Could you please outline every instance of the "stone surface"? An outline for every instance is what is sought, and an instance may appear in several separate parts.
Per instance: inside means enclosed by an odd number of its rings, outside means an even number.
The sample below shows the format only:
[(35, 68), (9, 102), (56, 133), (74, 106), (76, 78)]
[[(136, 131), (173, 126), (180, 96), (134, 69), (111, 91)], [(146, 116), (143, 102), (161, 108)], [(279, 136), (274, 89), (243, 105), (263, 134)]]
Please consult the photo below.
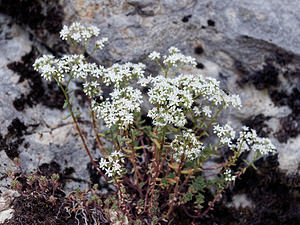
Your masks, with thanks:
[(235, 207), (236, 209), (250, 207), (250, 208), (253, 207), (253, 203), (247, 198), (246, 194), (236, 194), (238, 195), (234, 195), (231, 203), (226, 206), (231, 207)]
[[(4, 151), (0, 151), (0, 160), (1, 164), (0, 169), (0, 196), (2, 196), (3, 197), (5, 193), (10, 190), (10, 184), (12, 180), (9, 176), (10, 172), (13, 172), (18, 170), (18, 167), (14, 164), (12, 160), (9, 159)], [(0, 212), (4, 207), (3, 205), (1, 206), (0, 204)], [(5, 205), (7, 205), (7, 202), (5, 201)], [(1, 200), (2, 203), (4, 200)]]
[(8, 210), (0, 211), (0, 223), (3, 223), (6, 219), (8, 220), (12, 218), (13, 216), (14, 210), (12, 209), (6, 209)]

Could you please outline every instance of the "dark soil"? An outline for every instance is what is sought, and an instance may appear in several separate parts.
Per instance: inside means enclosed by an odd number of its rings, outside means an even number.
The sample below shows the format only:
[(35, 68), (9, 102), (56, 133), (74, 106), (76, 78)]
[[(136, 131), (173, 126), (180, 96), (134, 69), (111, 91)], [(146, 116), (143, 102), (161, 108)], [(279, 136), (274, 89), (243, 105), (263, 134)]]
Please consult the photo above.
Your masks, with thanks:
[[(49, 163), (51, 164), (43, 164), (38, 168), (37, 177), (44, 176), (49, 180), (48, 184), (44, 188), (44, 190), (41, 190), (37, 180), (30, 186), (25, 175), (18, 175), (17, 180), (22, 184), (22, 195), (13, 201), (13, 206), (15, 211), (13, 219), (9, 220), (4, 223), (6, 225), (37, 224), (41, 224), (48, 225), (48, 224), (59, 225), (65, 224), (69, 225), (77, 224), (77, 220), (75, 218), (74, 213), (67, 213), (64, 207), (68, 207), (67, 200), (65, 194), (61, 190), (63, 187), (64, 183), (62, 175), (60, 172), (60, 166), (54, 162)], [(58, 186), (54, 189), (50, 181), (51, 179), (51, 175), (55, 173), (60, 174), (60, 178), (58, 181)], [(51, 197), (53, 198), (51, 201)]]
[(48, 224), (57, 225), (63, 225), (61, 224), (71, 225), (78, 224), (74, 216), (70, 216), (64, 209), (61, 200), (57, 201), (55, 204), (48, 201), (41, 197), (37, 196), (33, 196), (31, 197), (21, 197), (17, 198), (14, 202), (14, 207), (15, 211), (13, 219), (3, 224), (8, 225), (19, 225), (23, 224), (50, 225)]

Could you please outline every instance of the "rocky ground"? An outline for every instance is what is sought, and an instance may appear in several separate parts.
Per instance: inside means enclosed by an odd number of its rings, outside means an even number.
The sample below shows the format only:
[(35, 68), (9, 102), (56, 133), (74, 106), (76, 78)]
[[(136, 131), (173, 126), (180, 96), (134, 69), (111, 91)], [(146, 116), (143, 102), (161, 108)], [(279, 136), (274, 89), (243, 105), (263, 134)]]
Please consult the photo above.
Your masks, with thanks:
[[(61, 185), (66, 193), (78, 188), (88, 188), (88, 179), (95, 183), (100, 182), (91, 168), (88, 157), (80, 147), (71, 120), (59, 120), (68, 113), (62, 110), (63, 98), (55, 83), (46, 83), (31, 66), (36, 58), (43, 54), (48, 53), (58, 56), (72, 51), (59, 37), (58, 33), (64, 24), (69, 24), (75, 21), (95, 25), (101, 29), (100, 36), (109, 38), (109, 45), (94, 56), (93, 60), (107, 66), (115, 62), (140, 61), (149, 66), (148, 73), (156, 74), (160, 70), (147, 60), (147, 55), (154, 50), (164, 54), (170, 46), (174, 46), (197, 59), (197, 68), (193, 72), (215, 77), (220, 80), (224, 89), (240, 95), (244, 106), (240, 112), (230, 111), (221, 116), (237, 129), (243, 124), (256, 129), (259, 135), (270, 137), (278, 149), (278, 155), (257, 161), (258, 171), (250, 170), (238, 181), (232, 189), (227, 191), (212, 213), (204, 220), (197, 222), (207, 224), (300, 224), (300, 172), (300, 40), (299, 35), (300, 20), (299, 16), (300, 6), (297, 1), (289, 0), (264, 1), (260, 0), (243, 1), (237, 0), (184, 0), (180, 1), (160, 0), (101, 0), (97, 1), (71, 0), (0, 0), (0, 113), (0, 194), (0, 224), (6, 219), (12, 217), (6, 224), (19, 224), (23, 217), (25, 224), (33, 224), (29, 220), (39, 221), (36, 209), (44, 209), (38, 213), (48, 215), (49, 220), (37, 224), (74, 224), (74, 220), (67, 221), (67, 215), (61, 214), (60, 222), (55, 222), (58, 210), (42, 202), (38, 206), (33, 202), (22, 204), (28, 200), (16, 196), (9, 186), (11, 180), (6, 174), (6, 170), (17, 170), (13, 158), (19, 157), (21, 170), (26, 174), (39, 169), (45, 172), (53, 171), (61, 175)], [(91, 124), (88, 118), (88, 111), (84, 109), (87, 104), (79, 83), (71, 83), (76, 92), (78, 105), (83, 109), (81, 123), (87, 133), (91, 133)], [(182, 220), (185, 216), (183, 209), (178, 209), (178, 224), (191, 224), (191, 220)], [(101, 189), (108, 192), (110, 187), (106, 186)], [(90, 53), (92, 47), (88, 46), (86, 53)], [(99, 153), (95, 150), (94, 157), (99, 157)], [(90, 137), (91, 146), (95, 141)]]

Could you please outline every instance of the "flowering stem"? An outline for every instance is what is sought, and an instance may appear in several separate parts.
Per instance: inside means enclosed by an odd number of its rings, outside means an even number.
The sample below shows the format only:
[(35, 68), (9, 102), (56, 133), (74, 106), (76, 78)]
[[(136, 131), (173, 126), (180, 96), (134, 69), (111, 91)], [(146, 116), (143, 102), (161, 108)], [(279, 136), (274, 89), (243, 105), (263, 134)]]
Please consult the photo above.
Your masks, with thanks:
[(173, 210), (174, 206), (174, 203), (177, 198), (179, 191), (178, 192), (179, 188), (179, 183), (181, 174), (181, 170), (184, 164), (184, 161), (182, 156), (182, 158), (179, 168), (178, 166), (177, 176), (176, 187), (175, 185), (174, 193), (171, 204), (170, 205), (169, 209), (167, 213), (166, 218), (168, 218)]
[[(218, 110), (215, 115), (211, 120), (211, 121), (201, 133), (198, 138), (200, 139), (206, 132), (211, 126), (218, 116), (221, 111), (223, 110), (224, 106), (223, 104), (222, 107), (219, 109)], [(199, 130), (198, 128), (197, 132)]]
[(142, 180), (142, 178), (140, 174), (139, 173), (136, 162), (135, 150), (134, 145), (134, 139), (133, 132), (131, 132), (131, 139), (132, 155), (132, 160), (131, 160), (134, 166), (135, 177), (136, 179), (136, 183), (140, 189), (139, 184), (139, 180)]
[(95, 118), (95, 114), (93, 110), (92, 109), (91, 101), (90, 97), (88, 97), (89, 105), (91, 112), (92, 121), (94, 134), (96, 138), (97, 143), (99, 147), (100, 151), (102, 155), (109, 154), (109, 153), (103, 146), (103, 144), (100, 138), (99, 137), (97, 130), (96, 120)]
[(80, 137), (84, 147), (93, 165), (97, 170), (105, 179), (107, 182), (108, 180), (108, 179), (105, 174), (101, 171), (96, 163), (93, 159), (92, 155), (91, 154), (84, 138), (80, 129), (76, 118), (73, 111), (72, 106), (70, 103), (69, 97), (66, 90), (63, 87), (61, 83), (57, 81), (57, 82), (63, 93), (67, 102), (68, 107), (70, 111), (71, 116), (75, 124), (75, 127)]

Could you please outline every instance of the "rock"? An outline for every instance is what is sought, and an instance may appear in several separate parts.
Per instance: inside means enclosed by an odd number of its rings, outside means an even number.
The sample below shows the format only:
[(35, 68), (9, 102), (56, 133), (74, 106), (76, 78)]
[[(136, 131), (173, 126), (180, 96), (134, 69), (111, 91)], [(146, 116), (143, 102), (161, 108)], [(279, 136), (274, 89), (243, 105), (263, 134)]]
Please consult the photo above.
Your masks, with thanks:
[[(0, 159), (1, 163), (0, 172), (0, 193), (3, 198), (4, 198), (5, 194), (6, 196), (10, 196), (11, 195), (6, 193), (9, 192), (10, 192), (10, 184), (12, 181), (12, 179), (8, 176), (10, 173), (18, 170), (18, 168), (13, 162), (11, 159), (9, 159), (4, 151), (0, 151)], [(1, 200), (2, 204), (4, 201), (6, 206), (10, 204), (5, 200)], [(1, 209), (5, 208), (4, 206), (0, 204), (0, 212), (1, 210)]]
[(249, 207), (252, 208), (253, 208), (253, 204), (250, 199), (247, 198), (246, 194), (238, 194), (233, 196), (232, 203), (228, 204), (227, 207), (235, 207), (236, 209)]
[(0, 211), (0, 223), (4, 223), (5, 220), (8, 220), (12, 218), (13, 216), (14, 210), (12, 209), (6, 209), (8, 210)]
[(3, 223), (6, 219), (10, 219), (13, 215), (14, 210), (11, 208), (11, 204), (14, 199), (20, 195), (17, 192), (10, 189), (10, 185), (12, 181), (12, 179), (8, 176), (10, 173), (18, 170), (17, 166), (14, 164), (12, 160), (8, 158), (5, 152), (6, 151), (0, 151), (0, 160), (1, 164), (0, 169), (0, 223)]

